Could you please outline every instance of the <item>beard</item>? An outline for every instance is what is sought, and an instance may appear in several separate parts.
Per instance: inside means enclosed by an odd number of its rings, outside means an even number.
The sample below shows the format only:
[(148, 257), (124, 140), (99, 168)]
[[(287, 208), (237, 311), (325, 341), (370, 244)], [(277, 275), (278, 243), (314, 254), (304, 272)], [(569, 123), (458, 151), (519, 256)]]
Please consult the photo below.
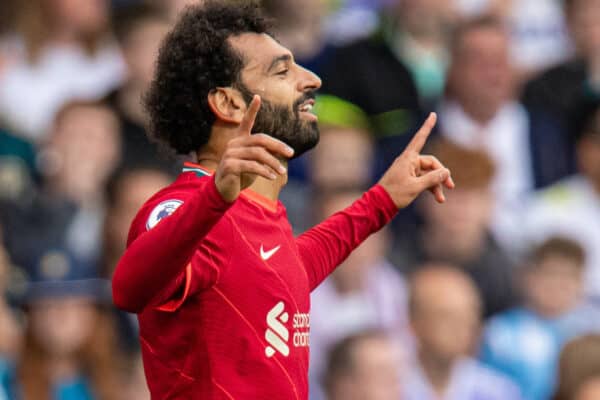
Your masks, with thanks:
[[(315, 147), (318, 144), (320, 136), (317, 122), (313, 121), (305, 121), (300, 118), (299, 111), (299, 106), (306, 101), (315, 98), (315, 91), (309, 91), (296, 100), (291, 109), (287, 106), (273, 103), (261, 97), (261, 106), (258, 112), (252, 129), (252, 133), (263, 133), (273, 137), (283, 142), (289, 146), (294, 150), (294, 154), (292, 158), (296, 158)], [(242, 84), (238, 84), (237, 87), (242, 94), (248, 106), (252, 100), (254, 94)]]

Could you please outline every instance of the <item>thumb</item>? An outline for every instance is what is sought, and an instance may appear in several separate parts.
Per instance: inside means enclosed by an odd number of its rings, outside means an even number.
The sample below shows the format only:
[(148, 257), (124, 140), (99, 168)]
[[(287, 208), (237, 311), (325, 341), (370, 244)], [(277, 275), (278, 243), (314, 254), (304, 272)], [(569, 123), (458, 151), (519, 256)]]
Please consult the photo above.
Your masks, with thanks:
[(441, 184), (448, 179), (450, 175), (450, 171), (445, 168), (437, 169), (419, 177), (421, 191), (432, 188), (436, 186)]

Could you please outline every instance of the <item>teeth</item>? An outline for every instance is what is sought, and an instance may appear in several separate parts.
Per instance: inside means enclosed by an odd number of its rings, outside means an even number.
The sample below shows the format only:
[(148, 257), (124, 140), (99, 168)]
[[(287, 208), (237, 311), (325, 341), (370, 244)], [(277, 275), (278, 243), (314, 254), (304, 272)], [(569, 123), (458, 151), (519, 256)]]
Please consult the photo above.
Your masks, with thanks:
[(308, 112), (312, 110), (313, 106), (311, 104), (307, 104), (303, 106), (300, 109), (300, 111), (304, 112)]

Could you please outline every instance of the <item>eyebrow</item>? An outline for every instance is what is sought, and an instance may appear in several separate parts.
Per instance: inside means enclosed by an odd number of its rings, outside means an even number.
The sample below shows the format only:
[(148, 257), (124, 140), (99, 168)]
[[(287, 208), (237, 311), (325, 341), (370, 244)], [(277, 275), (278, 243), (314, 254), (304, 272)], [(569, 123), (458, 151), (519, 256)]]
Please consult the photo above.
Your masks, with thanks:
[(271, 63), (267, 70), (267, 73), (271, 72), (280, 62), (286, 61), (290, 61), (292, 60), (292, 56), (289, 54), (285, 54), (274, 58)]

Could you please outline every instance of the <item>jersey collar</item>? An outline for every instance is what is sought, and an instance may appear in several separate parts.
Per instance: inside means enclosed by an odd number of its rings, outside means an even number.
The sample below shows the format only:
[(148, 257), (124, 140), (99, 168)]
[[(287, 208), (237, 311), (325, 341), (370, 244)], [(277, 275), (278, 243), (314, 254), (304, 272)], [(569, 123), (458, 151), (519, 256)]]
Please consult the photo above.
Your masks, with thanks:
[(200, 165), (190, 162), (184, 162), (182, 172), (193, 172), (199, 177), (206, 176), (210, 176), (214, 173), (213, 172)]
[[(272, 212), (277, 212), (277, 202), (267, 198), (249, 189), (245, 189), (247, 190), (242, 191), (242, 195), (248, 199), (256, 203)], [(190, 162), (184, 162), (182, 172), (193, 172), (199, 177), (208, 176), (212, 176), (214, 172), (209, 170), (201, 165)]]

